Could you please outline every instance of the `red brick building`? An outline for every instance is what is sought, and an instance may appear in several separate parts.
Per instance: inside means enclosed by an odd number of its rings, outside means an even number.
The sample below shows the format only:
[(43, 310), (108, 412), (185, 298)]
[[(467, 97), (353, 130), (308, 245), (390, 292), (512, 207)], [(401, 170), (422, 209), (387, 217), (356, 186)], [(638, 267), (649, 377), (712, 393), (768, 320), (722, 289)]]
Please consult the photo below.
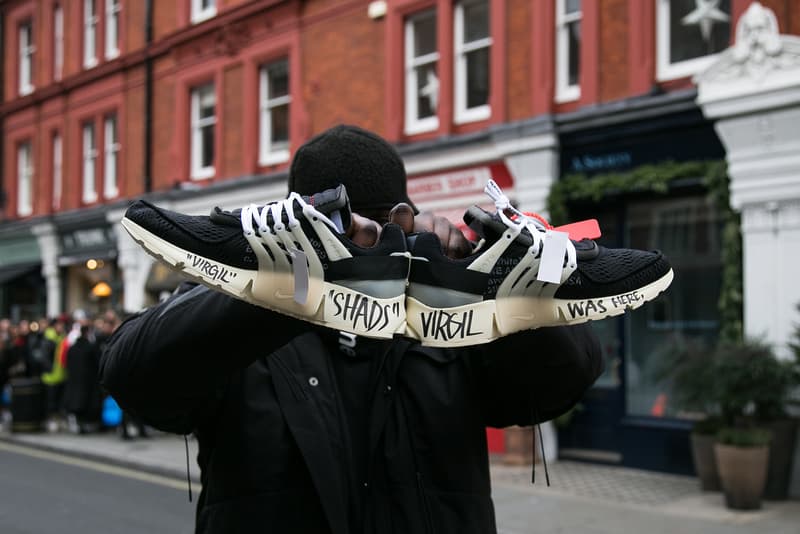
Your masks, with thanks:
[[(144, 195), (181, 211), (202, 213), (215, 204), (227, 207), (281, 197), (292, 152), (309, 137), (337, 123), (352, 123), (376, 131), (397, 145), (406, 162), (411, 195), (423, 209), (436, 209), (456, 219), (468, 203), (482, 202), (485, 179), (493, 176), (524, 208), (542, 210), (551, 185), (566, 173), (627, 170), (653, 162), (724, 159), (725, 150), (697, 104), (693, 78), (734, 42), (736, 24), (751, 0), (265, 0), (1, 0), (3, 42), (0, 165), (0, 315), (54, 314), (66, 309), (116, 307), (131, 311), (153, 301), (164, 288), (162, 275), (116, 225), (128, 199)], [(587, 427), (599, 442), (573, 436), (570, 447), (599, 449), (610, 462), (626, 455), (619, 436), (618, 420), (651, 415), (656, 389), (630, 390), (637, 350), (652, 351), (627, 333), (621, 322), (605, 321), (610, 367), (600, 386), (622, 393), (596, 394), (597, 419)], [(636, 203), (598, 215), (608, 232), (630, 244), (623, 231), (644, 217)], [(763, 0), (776, 15), (781, 34), (800, 35), (800, 4), (792, 0)], [(689, 319), (693, 335), (713, 335), (715, 316)], [(700, 218), (700, 196), (694, 192), (678, 203)], [(719, 267), (719, 251), (710, 247), (704, 269)], [(658, 468), (685, 472), (685, 459)], [(109, 283), (111, 295), (96, 289), (100, 281)]]

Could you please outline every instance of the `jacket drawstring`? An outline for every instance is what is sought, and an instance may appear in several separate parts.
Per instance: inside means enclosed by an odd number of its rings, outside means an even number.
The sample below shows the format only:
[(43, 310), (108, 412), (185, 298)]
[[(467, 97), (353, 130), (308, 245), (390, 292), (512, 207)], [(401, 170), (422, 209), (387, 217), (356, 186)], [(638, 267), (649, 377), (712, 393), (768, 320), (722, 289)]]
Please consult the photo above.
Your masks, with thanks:
[(186, 462), (186, 467), (188, 488), (189, 502), (192, 503), (192, 490), (191, 486), (190, 465), (189, 454), (188, 439), (187, 435), (184, 435), (185, 442)]
[[(532, 397), (532, 420), (536, 425), (535, 433), (538, 433), (540, 447), (543, 464), (545, 472), (546, 484), (549, 488), (550, 483), (545, 451), (544, 446), (542, 433), (535, 401)], [(531, 483), (535, 484), (536, 447), (536, 441), (535, 437), (532, 441), (532, 450), (533, 454)]]

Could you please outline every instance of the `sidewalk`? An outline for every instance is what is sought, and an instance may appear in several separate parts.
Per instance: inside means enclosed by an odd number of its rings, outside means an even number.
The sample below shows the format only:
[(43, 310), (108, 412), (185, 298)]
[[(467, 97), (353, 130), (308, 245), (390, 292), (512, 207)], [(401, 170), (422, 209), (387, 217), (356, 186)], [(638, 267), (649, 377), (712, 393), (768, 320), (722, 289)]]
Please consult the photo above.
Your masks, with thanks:
[[(721, 493), (701, 493), (696, 478), (560, 460), (549, 465), (551, 487), (546, 487), (543, 466), (537, 465), (535, 486), (530, 483), (531, 467), (510, 467), (495, 462), (492, 466), (493, 490), (500, 534), (573, 534), (615, 534), (620, 532), (724, 534), (796, 534), (800, 533), (800, 501), (765, 502), (762, 510), (754, 512), (734, 512), (725, 508)], [(92, 460), (110, 463), (186, 480), (186, 450), (183, 438), (159, 433), (152, 438), (123, 441), (114, 434), (99, 434), (80, 436), (68, 434), (13, 434), (0, 431), (0, 440)], [(189, 438), (189, 454), (192, 478), (199, 481), (199, 471), (196, 465), (197, 443)]]

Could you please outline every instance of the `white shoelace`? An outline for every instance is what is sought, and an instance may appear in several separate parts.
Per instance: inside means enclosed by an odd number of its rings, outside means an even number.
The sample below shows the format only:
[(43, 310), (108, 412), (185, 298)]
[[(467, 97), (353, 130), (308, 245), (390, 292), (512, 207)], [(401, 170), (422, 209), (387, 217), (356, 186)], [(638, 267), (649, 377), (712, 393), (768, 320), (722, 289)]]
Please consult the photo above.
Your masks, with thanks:
[[(553, 283), (562, 283), (562, 276), (565, 265), (564, 259), (566, 255), (566, 267), (573, 271), (577, 266), (576, 250), (567, 233), (548, 229), (540, 221), (528, 216), (513, 206), (508, 198), (494, 180), (490, 179), (485, 188), (485, 193), (494, 201), (496, 210), (502, 222), (510, 229), (512, 241), (526, 228), (534, 241), (530, 249), (535, 255), (541, 251), (537, 280)], [(513, 213), (517, 218), (513, 219), (507, 215), (506, 211)]]

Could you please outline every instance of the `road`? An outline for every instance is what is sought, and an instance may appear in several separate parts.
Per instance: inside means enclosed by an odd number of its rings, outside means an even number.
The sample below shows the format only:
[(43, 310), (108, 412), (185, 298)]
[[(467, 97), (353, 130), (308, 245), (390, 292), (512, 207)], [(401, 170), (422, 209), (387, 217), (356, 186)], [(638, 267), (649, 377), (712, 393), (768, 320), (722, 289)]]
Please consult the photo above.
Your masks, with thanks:
[(0, 530), (3, 534), (94, 533), (136, 534), (183, 533), (193, 533), (195, 503), (189, 503), (186, 481), (148, 474), (133, 470), (0, 442)]

